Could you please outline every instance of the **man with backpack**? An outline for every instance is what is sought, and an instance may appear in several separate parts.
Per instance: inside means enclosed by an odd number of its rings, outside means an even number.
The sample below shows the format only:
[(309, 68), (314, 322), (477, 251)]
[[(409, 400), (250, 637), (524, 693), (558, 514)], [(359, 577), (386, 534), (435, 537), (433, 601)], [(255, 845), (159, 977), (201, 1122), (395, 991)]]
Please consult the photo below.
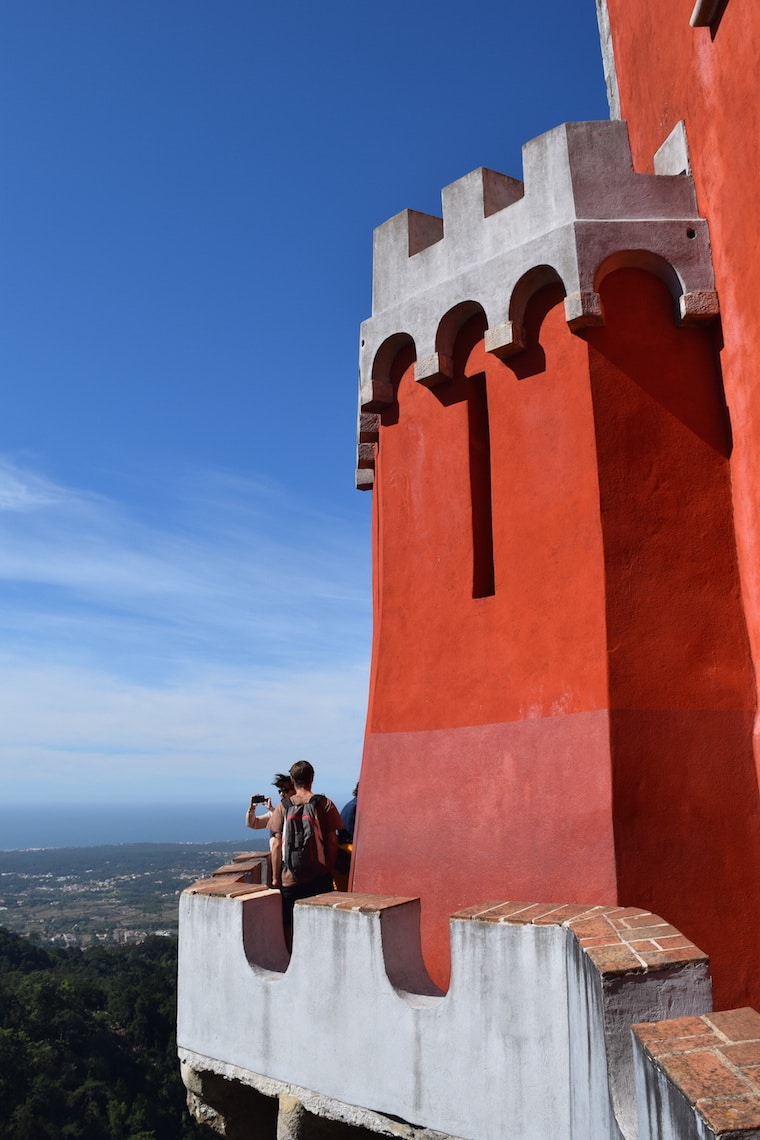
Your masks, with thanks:
[(333, 873), (338, 844), (337, 832), (344, 826), (336, 805), (324, 795), (311, 793), (315, 770), (308, 761), (298, 761), (289, 769), (295, 791), (289, 796), (284, 796), (273, 812), (269, 822), (272, 837), (272, 886), (281, 888), (283, 921), (287, 945), (291, 949), (293, 913), (295, 901), (333, 891)]

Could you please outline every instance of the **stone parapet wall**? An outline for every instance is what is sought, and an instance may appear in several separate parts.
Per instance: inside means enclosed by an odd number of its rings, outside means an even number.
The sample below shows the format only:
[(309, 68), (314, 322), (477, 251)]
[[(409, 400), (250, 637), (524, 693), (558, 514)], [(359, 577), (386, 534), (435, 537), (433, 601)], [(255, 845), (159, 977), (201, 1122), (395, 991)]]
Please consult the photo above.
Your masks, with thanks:
[(657, 1131), (638, 1132), (630, 1024), (675, 1017), (699, 1018), (712, 1008), (707, 957), (664, 920), (637, 908), (490, 902), (451, 916), (452, 981), (445, 995), (429, 981), (419, 950), (419, 899), (336, 894), (298, 903), (295, 913), (293, 955), (289, 961), (282, 937), (279, 894), (260, 885), (239, 882), (231, 872), (189, 888), (181, 899), (178, 1044), (187, 1072), (216, 1074), (269, 1095), (295, 1089), (318, 1100), (325, 1114), (354, 1111), (353, 1123), (382, 1133), (382, 1121), (402, 1121), (409, 1134), (438, 1134), (469, 1140), (529, 1140), (555, 1136), (568, 1140), (619, 1140), (619, 1136), (654, 1140)]

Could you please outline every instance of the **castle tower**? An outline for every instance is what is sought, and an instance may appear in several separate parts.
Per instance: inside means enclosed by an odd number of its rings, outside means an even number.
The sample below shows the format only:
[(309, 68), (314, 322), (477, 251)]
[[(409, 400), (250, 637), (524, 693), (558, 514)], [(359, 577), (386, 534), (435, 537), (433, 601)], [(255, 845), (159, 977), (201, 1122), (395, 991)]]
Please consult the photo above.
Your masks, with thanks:
[(664, 914), (710, 954), (720, 1002), (749, 1001), (760, 905), (754, 870), (760, 847), (758, 793), (752, 747), (755, 688), (741, 595), (732, 517), (731, 440), (716, 346), (717, 303), (707, 229), (688, 173), (634, 173), (625, 122), (566, 124), (524, 147), (524, 183), (482, 168), (443, 190), (443, 219), (406, 210), (375, 234), (373, 314), (362, 329), (358, 486), (374, 490), (375, 627), (366, 742), (361, 776), (354, 879), (355, 891), (421, 896), (425, 962), (439, 984), (448, 982), (448, 915), (488, 898), (546, 898), (578, 903), (643, 905)]

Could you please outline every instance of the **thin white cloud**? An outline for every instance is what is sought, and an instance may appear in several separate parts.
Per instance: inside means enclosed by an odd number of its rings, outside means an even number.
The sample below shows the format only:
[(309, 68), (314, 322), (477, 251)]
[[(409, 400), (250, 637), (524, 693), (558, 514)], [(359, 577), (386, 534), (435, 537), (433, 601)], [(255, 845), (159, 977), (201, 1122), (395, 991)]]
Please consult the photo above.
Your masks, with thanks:
[(61, 493), (59, 488), (42, 476), (28, 471), (23, 471), (14, 464), (0, 459), (0, 512), (26, 512), (45, 507), (60, 501)]
[(41, 667), (21, 669), (0, 665), (0, 715), (4, 728), (0, 751), (0, 780), (15, 786), (14, 798), (23, 801), (38, 796), (48, 801), (175, 800), (241, 798), (252, 783), (267, 785), (272, 774), (305, 754), (317, 766), (323, 786), (347, 789), (358, 771), (367, 679), (363, 667), (262, 676), (233, 671), (213, 671), (169, 686), (155, 687), (119, 682), (98, 671)]
[(323, 761), (324, 772), (350, 784), (357, 769), (364, 718), (369, 640), (368, 557), (357, 520), (312, 515), (270, 483), (207, 473), (187, 480), (162, 525), (138, 518), (117, 503), (62, 486), (6, 460), (0, 463), (0, 488), (19, 506), (0, 510), (0, 796), (23, 801), (32, 784), (75, 800), (131, 791), (144, 800), (180, 793), (194, 799), (213, 773), (217, 790), (228, 790), (260, 763), (267, 771), (304, 753)]
[[(79, 623), (95, 639), (114, 627), (129, 633), (129, 623), (145, 626), (146, 648), (151, 640), (151, 628), (161, 626), (164, 636), (213, 646), (223, 656), (225, 642), (234, 656), (242, 641), (256, 640), (256, 654), (271, 652), (288, 658), (318, 649), (320, 638), (327, 644), (365, 634), (368, 584), (366, 554), (349, 522), (335, 518), (310, 516), (275, 487), (208, 475), (204, 483), (215, 494), (177, 502), (175, 519), (161, 528), (127, 515), (118, 504), (77, 494), (49, 484), (48, 501), (33, 512), (0, 514), (0, 626), (14, 622), (17, 607)], [(20, 471), (17, 483), (31, 483), (30, 476)]]

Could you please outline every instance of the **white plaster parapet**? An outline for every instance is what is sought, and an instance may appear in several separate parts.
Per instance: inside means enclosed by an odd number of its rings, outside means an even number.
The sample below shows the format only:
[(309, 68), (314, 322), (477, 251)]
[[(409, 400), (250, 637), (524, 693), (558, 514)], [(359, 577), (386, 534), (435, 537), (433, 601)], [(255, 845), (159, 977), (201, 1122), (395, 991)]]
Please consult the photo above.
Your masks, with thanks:
[(261, 887), (218, 883), (197, 885), (182, 894), (180, 913), (178, 1043), (181, 1058), (197, 1068), (201, 1057), (210, 1072), (249, 1074), (251, 1086), (269, 1079), (312, 1091), (322, 1097), (466, 1140), (546, 1140), (610, 1140), (636, 1136), (630, 1023), (710, 1010), (710, 983), (706, 957), (655, 915), (623, 908), (489, 903), (459, 913), (451, 919), (452, 981), (445, 996), (428, 980), (419, 948), (419, 900), (334, 894), (298, 903), (294, 913), (294, 952), (288, 965), (282, 936), (279, 894)]
[[(362, 326), (360, 356), (360, 412), (377, 412), (392, 399), (388, 371), (395, 355), (386, 348), (401, 340), (414, 342), (417, 379), (428, 386), (449, 378), (451, 347), (461, 321), (478, 305), (486, 315), (488, 350), (503, 358), (523, 349), (522, 323), (525, 306), (534, 292), (549, 281), (561, 280), (566, 292), (566, 316), (573, 330), (604, 321), (597, 293), (601, 277), (622, 265), (643, 267), (659, 274), (671, 289), (681, 319), (692, 323), (713, 319), (718, 311), (707, 225), (698, 213), (693, 182), (689, 175), (641, 174), (633, 170), (627, 127), (622, 120), (565, 124), (527, 143), (523, 149), (524, 183), (481, 167), (442, 190), (442, 219), (406, 209), (376, 229), (374, 239), (373, 314)], [(365, 451), (358, 465), (363, 472), (372, 467)], [(461, 320), (449, 319), (460, 306)]]

